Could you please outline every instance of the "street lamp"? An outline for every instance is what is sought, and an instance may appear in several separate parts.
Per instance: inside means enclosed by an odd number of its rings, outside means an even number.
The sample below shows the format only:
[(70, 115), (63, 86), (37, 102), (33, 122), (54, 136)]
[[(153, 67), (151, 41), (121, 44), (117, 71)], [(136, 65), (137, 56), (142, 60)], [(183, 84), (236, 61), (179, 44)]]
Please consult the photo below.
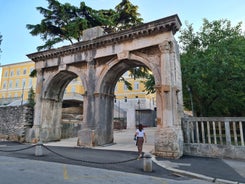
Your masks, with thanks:
[(26, 81), (23, 82), (22, 93), (21, 106), (23, 105), (24, 92), (25, 82)]

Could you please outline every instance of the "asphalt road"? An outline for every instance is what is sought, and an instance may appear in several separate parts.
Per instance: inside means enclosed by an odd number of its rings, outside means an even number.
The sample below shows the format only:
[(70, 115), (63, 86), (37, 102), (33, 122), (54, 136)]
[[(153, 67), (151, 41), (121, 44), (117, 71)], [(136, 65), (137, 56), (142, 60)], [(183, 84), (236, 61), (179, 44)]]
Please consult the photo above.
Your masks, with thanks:
[(124, 151), (102, 150), (79, 148), (58, 147), (50, 146), (43, 149), (44, 156), (35, 157), (35, 147), (30, 147), (30, 145), (22, 145), (17, 143), (5, 142), (0, 145), (0, 184), (8, 184), (19, 183), (32, 184), (57, 183), (61, 184), (66, 183), (89, 183), (93, 184), (101, 182), (106, 183), (137, 183), (140, 181), (141, 184), (157, 183), (166, 184), (184, 183), (189, 184), (196, 183), (205, 184), (209, 182), (194, 179), (179, 175), (169, 171), (153, 163), (153, 172), (143, 172), (143, 159), (136, 160), (137, 152)]
[(79, 183), (88, 184), (95, 184), (99, 183), (108, 184), (114, 183), (119, 184), (130, 184), (134, 183), (149, 184), (206, 184), (209, 183), (204, 181), (194, 179), (184, 180), (178, 180), (166, 179), (162, 177), (156, 177), (147, 175), (143, 175), (125, 172), (114, 171), (105, 169), (101, 169), (89, 167), (60, 163), (39, 161), (36, 160), (22, 159), (12, 157), (0, 156), (0, 184), (11, 184), (15, 183), (26, 184), (66, 184), (75, 184)]
[[(190, 172), (202, 174), (207, 176), (245, 183), (245, 178), (240, 175), (231, 167), (221, 159), (198, 157), (184, 156), (180, 159), (176, 160), (172, 160), (157, 158), (159, 164), (151, 163), (153, 164), (153, 168), (152, 172), (143, 172), (143, 159), (137, 159), (137, 152), (133, 151), (111, 150), (96, 149), (76, 147), (50, 146), (42, 146), (43, 156), (35, 156), (36, 145), (22, 144), (3, 141), (5, 142), (0, 142), (0, 184), (15, 183), (15, 179), (19, 184), (22, 177), (23, 183), (27, 183), (39, 175), (43, 178), (39, 181), (45, 183), (66, 183), (67, 181), (77, 183), (74, 181), (87, 181), (87, 183), (98, 183), (98, 178), (102, 178), (103, 183), (121, 183), (119, 182), (126, 183), (138, 182), (133, 178), (146, 177), (145, 181), (153, 180), (149, 183), (204, 183), (208, 183), (207, 181), (199, 180), (195, 180), (191, 177), (168, 170), (158, 165), (162, 162), (164, 165)], [(27, 177), (23, 178), (22, 174)], [(39, 180), (34, 184), (38, 184)]]

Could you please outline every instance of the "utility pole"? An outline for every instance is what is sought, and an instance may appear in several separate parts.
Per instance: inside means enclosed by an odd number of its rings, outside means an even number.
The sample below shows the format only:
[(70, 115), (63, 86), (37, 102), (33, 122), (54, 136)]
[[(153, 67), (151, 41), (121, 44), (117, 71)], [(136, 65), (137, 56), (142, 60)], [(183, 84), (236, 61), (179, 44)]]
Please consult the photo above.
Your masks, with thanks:
[(22, 90), (22, 94), (21, 103), (21, 107), (23, 105), (24, 95), (24, 93), (25, 81), (23, 83)]

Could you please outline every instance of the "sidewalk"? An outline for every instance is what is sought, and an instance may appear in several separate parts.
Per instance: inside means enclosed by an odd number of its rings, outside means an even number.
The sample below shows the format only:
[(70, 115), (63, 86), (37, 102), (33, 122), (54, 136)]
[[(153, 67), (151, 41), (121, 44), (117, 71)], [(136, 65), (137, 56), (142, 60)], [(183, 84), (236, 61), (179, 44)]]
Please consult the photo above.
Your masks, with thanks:
[[(177, 160), (164, 159), (158, 158), (153, 157), (153, 162), (162, 167), (168, 170), (181, 175), (186, 175), (190, 177), (197, 178), (211, 182), (222, 183), (245, 183), (245, 161), (224, 159), (208, 158), (200, 157), (184, 156)], [(138, 151), (133, 140), (134, 130), (130, 129), (125, 130), (114, 130), (114, 143), (109, 145), (94, 147), (93, 149), (107, 150), (128, 151)], [(145, 131), (147, 135), (147, 141), (144, 145), (143, 152), (152, 152), (154, 149), (154, 135), (157, 128), (146, 128)], [(52, 146), (77, 147), (77, 138), (68, 138), (70, 139), (65, 139), (58, 142), (51, 142), (44, 145)]]

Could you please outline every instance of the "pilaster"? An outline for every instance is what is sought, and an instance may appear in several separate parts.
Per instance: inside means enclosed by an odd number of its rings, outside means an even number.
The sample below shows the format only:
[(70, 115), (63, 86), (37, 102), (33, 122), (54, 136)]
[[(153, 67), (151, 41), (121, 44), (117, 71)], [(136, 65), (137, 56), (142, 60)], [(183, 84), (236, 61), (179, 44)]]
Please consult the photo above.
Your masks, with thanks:
[(158, 129), (155, 135), (155, 153), (160, 156), (170, 158), (178, 158), (182, 156), (183, 152), (183, 138), (182, 131), (180, 126), (177, 126), (180, 124), (178, 116), (178, 107), (177, 102), (178, 104), (177, 94), (179, 90), (176, 85), (175, 70), (175, 65), (176, 59), (174, 50), (174, 46), (171, 41), (167, 40), (159, 45), (159, 50), (161, 55), (160, 60), (161, 66), (160, 70), (161, 76), (161, 84), (156, 86), (157, 110), (157, 123)]

